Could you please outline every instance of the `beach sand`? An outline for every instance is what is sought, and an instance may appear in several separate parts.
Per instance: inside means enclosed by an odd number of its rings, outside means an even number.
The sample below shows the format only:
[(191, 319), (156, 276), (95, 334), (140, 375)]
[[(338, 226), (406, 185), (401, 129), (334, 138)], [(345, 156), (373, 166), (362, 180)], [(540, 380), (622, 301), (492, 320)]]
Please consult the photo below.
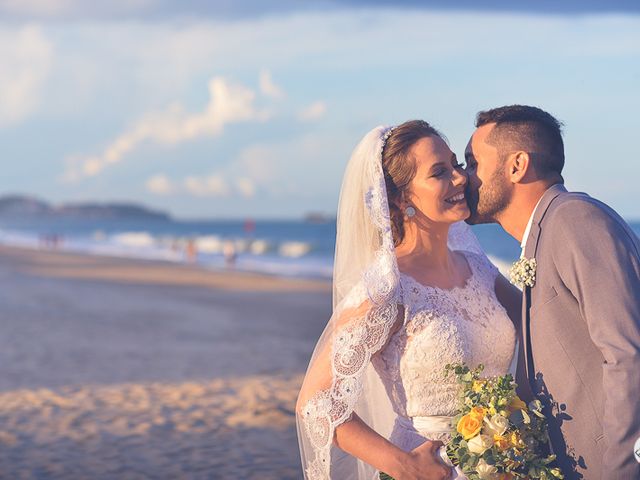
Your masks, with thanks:
[(75, 479), (202, 479), (233, 478), (288, 479), (301, 478), (293, 408), (300, 383), (312, 349), (330, 313), (330, 286), (327, 282), (285, 279), (232, 272), (214, 272), (196, 267), (156, 262), (0, 247), (0, 478)]

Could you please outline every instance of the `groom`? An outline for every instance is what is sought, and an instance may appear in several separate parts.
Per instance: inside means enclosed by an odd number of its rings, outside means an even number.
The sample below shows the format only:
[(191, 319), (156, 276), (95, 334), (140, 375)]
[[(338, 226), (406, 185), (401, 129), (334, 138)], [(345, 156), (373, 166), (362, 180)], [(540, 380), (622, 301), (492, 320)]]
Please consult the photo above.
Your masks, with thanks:
[(567, 479), (640, 479), (640, 465), (634, 460), (634, 443), (640, 436), (640, 241), (625, 222), (608, 206), (586, 194), (568, 192), (563, 184), (564, 149), (560, 124), (553, 116), (536, 107), (512, 105), (481, 112), (477, 115), (476, 129), (467, 146), (465, 154), (469, 178), (468, 197), (471, 215), (467, 223), (498, 223), (522, 245), (524, 261), (535, 259), (535, 275), (529, 275), (523, 288), (522, 348), (520, 359), (533, 394), (543, 402), (548, 419), (551, 446)]

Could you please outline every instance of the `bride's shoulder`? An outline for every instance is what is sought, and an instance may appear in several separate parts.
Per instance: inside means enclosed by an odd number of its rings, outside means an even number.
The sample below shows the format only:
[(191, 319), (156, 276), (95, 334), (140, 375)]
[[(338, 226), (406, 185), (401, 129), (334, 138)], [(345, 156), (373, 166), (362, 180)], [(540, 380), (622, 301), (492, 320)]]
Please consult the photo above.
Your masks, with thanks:
[(465, 250), (460, 250), (457, 252), (464, 256), (468, 263), (473, 275), (487, 276), (494, 281), (499, 272), (498, 269), (486, 254)]
[(368, 299), (367, 290), (363, 281), (360, 281), (348, 292), (344, 299), (342, 303), (342, 307), (346, 309), (349, 308), (355, 308), (366, 302)]
[(371, 295), (364, 282), (359, 282), (349, 292), (337, 308), (335, 319), (337, 327), (356, 324), (361, 325), (365, 325), (369, 324), (378, 326), (387, 325), (388, 331), (395, 332), (404, 322), (406, 308), (404, 304), (401, 300), (401, 295), (397, 295), (393, 301), (378, 303), (371, 299)]
[(377, 286), (368, 285), (363, 279), (354, 285), (344, 297), (340, 305), (344, 309), (363, 308), (364, 304), (370, 308), (377, 304), (385, 304), (394, 303), (400, 306), (403, 304), (404, 296), (403, 292), (404, 290), (405, 275), (400, 272), (396, 287), (393, 293), (386, 292), (382, 295), (388, 299), (383, 302), (376, 298), (380, 296), (376, 290)]

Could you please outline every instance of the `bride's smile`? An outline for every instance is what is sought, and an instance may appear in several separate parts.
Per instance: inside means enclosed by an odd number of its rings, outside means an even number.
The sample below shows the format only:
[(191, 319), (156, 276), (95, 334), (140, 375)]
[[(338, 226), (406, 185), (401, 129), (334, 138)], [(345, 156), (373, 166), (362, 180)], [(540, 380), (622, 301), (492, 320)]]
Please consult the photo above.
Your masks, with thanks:
[(449, 198), (445, 199), (445, 202), (453, 204), (463, 203), (461, 202), (465, 201), (465, 196), (464, 191), (457, 193), (453, 196)]
[(416, 211), (416, 222), (446, 224), (450, 224), (467, 219), (470, 213), (464, 193), (467, 182), (467, 176), (456, 156), (450, 149), (443, 139), (437, 136), (420, 138), (410, 149), (409, 158), (413, 158), (415, 165), (415, 174), (405, 193), (402, 207), (412, 206)]

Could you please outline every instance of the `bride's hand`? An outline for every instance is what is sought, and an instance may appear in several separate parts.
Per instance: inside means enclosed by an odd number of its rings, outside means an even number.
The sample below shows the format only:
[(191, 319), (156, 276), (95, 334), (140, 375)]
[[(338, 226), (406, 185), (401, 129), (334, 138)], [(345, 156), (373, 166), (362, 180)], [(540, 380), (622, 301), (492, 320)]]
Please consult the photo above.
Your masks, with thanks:
[(398, 480), (449, 480), (452, 476), (453, 468), (443, 463), (438, 453), (439, 448), (443, 446), (442, 441), (426, 441), (426, 442), (408, 453), (407, 461), (404, 466), (402, 474), (395, 478)]

